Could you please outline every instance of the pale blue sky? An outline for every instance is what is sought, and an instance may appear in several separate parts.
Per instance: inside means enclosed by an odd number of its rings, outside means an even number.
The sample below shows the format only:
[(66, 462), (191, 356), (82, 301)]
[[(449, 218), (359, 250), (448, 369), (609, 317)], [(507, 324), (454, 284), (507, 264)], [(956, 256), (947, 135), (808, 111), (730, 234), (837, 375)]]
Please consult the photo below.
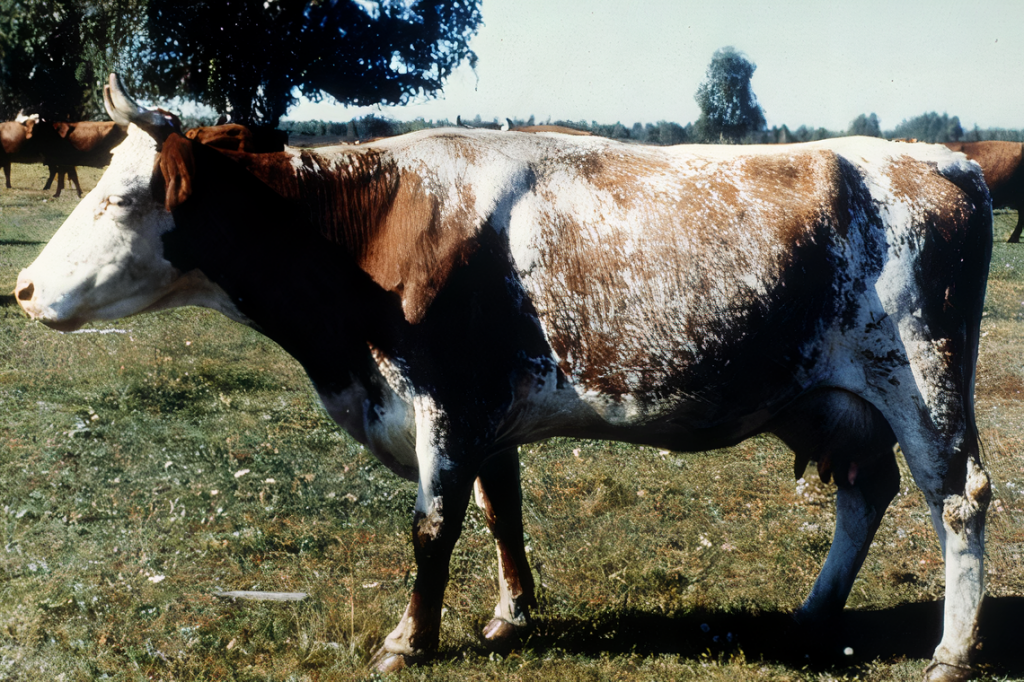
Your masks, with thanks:
[(402, 107), (350, 109), (327, 103), (305, 103), (289, 112), (288, 119), (345, 120), (372, 110), (400, 120), (466, 117), (564, 119), (622, 123), (695, 120), (700, 114), (693, 97), (715, 49), (731, 44), (758, 65), (752, 83), (770, 125), (811, 126), (842, 130), (860, 113), (877, 113), (884, 129), (929, 110), (959, 116), (964, 126), (1024, 128), (1024, 3), (1020, 0), (858, 0), (850, 2), (637, 0), (483, 0), (484, 25), (471, 45), (480, 59), (475, 73), (465, 66), (453, 74), (440, 99)]

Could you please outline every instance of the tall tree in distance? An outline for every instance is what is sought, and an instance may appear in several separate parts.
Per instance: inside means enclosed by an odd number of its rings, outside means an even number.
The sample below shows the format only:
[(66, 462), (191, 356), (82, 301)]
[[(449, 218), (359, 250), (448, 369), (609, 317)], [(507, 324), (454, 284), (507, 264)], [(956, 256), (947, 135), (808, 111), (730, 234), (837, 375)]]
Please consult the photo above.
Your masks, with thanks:
[(702, 112), (695, 125), (700, 137), (709, 142), (737, 142), (746, 134), (765, 130), (766, 122), (763, 111), (752, 89), (751, 80), (756, 67), (743, 53), (728, 45), (716, 51), (708, 67), (705, 80), (701, 83), (694, 97)]
[(882, 132), (880, 126), (880, 122), (875, 112), (868, 115), (862, 114), (852, 121), (848, 130), (848, 135), (855, 136), (863, 136), (882, 137)]
[(957, 116), (950, 117), (944, 112), (941, 116), (935, 112), (929, 112), (902, 122), (890, 133), (890, 137), (907, 138), (914, 138), (922, 142), (936, 143), (960, 141), (964, 136), (964, 132)]
[(147, 31), (152, 52), (143, 79), (152, 82), (163, 97), (178, 96), (231, 113), (235, 122), (275, 126), (300, 93), (315, 102), (327, 95), (347, 104), (404, 103), (414, 97), (436, 94), (453, 69), (466, 60), (475, 65), (476, 56), (467, 45), (481, 23), (479, 0), (377, 0), (149, 0)]

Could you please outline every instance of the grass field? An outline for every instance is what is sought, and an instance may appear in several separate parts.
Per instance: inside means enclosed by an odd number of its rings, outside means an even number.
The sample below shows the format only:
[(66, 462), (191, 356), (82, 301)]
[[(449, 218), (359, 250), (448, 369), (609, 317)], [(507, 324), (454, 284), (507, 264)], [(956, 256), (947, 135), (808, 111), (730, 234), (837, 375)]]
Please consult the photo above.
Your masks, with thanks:
[[(409, 539), (414, 485), (398, 479), (330, 422), (298, 365), (267, 339), (212, 312), (190, 308), (95, 325), (79, 333), (59, 334), (26, 319), (10, 294), (16, 279), (78, 202), (72, 192), (55, 201), (42, 191), (43, 167), (15, 165), (13, 190), (0, 190), (0, 680), (342, 680), (368, 678), (364, 665), (403, 612), (415, 568)], [(526, 531), (541, 603), (536, 630), (517, 652), (502, 656), (488, 652), (477, 637), (498, 598), (493, 544), (474, 505), (453, 559), (438, 661), (396, 676), (408, 680), (918, 680), (939, 637), (943, 583), (940, 555), (925, 505), (905, 469), (902, 490), (887, 514), (836, 631), (811, 640), (793, 630), (787, 615), (805, 597), (829, 547), (834, 522), (833, 491), (809, 469), (806, 480), (794, 482), (792, 454), (773, 437), (757, 437), (729, 450), (688, 454), (593, 441), (551, 440), (522, 448)], [(1019, 642), (1024, 599), (1024, 246), (1002, 244), (1017, 214), (999, 213), (984, 326), (977, 389), (978, 415), (995, 494), (988, 523), (988, 597), (983, 612), (979, 663), (983, 679), (1024, 679)], [(299, 603), (227, 602), (212, 595), (219, 590), (304, 591), (311, 596)], [(100, 171), (82, 169), (83, 189), (94, 187)]]

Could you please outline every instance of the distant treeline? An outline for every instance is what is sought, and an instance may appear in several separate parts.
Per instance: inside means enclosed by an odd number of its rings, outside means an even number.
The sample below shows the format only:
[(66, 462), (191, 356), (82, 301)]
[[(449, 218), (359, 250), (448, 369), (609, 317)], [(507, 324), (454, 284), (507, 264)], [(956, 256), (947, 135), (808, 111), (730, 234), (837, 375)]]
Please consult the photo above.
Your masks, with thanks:
[[(801, 126), (794, 130), (784, 125), (748, 134), (740, 141), (745, 144), (759, 144), (805, 142), (850, 135), (866, 135), (891, 139), (915, 139), (919, 141), (936, 143), (962, 141), (997, 140), (1024, 142), (1024, 129), (983, 128), (963, 129), (957, 117), (931, 112), (904, 121), (891, 130), (882, 130), (875, 115), (860, 115), (845, 131)], [(301, 136), (334, 137), (350, 141), (397, 135), (428, 128), (456, 126), (454, 121), (417, 119), (405, 122), (372, 115), (368, 115), (345, 122), (315, 120), (297, 121), (282, 119), (278, 128), (286, 131), (294, 138), (293, 143), (301, 143)], [(558, 125), (590, 132), (595, 135), (647, 144), (670, 145), (689, 143), (717, 143), (718, 139), (707, 139), (693, 122), (682, 125), (676, 122), (638, 123), (627, 126), (621, 123), (603, 124), (595, 121), (549, 120), (538, 122), (532, 116), (528, 119), (511, 119), (514, 127), (542, 124)], [(463, 120), (463, 124), (472, 127), (500, 128), (497, 118), (487, 122), (478, 115), (471, 119)], [(214, 117), (192, 117), (183, 118), (186, 128), (213, 124)]]

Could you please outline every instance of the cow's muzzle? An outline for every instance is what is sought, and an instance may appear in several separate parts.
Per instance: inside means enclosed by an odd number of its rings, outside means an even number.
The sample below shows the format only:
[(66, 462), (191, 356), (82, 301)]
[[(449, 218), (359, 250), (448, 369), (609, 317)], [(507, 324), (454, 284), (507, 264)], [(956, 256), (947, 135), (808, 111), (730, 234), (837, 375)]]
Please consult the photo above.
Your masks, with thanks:
[(36, 297), (36, 289), (30, 277), (23, 271), (19, 276), (14, 292), (14, 296), (18, 303), (31, 319), (37, 320), (49, 327), (58, 331), (74, 331), (83, 325), (84, 321), (76, 319), (70, 320), (58, 320), (51, 310), (46, 306), (41, 304)]

